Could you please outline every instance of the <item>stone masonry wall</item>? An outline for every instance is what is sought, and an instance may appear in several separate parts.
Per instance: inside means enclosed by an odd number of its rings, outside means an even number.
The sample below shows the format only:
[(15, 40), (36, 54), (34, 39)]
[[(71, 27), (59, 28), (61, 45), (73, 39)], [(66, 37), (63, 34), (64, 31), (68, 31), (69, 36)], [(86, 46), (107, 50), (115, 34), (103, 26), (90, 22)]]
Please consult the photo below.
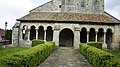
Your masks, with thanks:
[(68, 12), (83, 13), (103, 13), (104, 11), (104, 0), (53, 0), (49, 2), (47, 2), (47, 3), (40, 6), (30, 11), (33, 12)]

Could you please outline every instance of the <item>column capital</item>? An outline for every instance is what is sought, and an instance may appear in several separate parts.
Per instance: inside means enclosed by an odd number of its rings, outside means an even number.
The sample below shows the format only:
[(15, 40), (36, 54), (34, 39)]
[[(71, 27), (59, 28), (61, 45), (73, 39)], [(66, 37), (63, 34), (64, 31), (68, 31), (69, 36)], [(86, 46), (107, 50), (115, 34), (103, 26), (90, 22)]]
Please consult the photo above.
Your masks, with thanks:
[(27, 29), (29, 31), (32, 29)]
[(40, 29), (36, 29), (34, 30), (38, 30)]
[(98, 31), (95, 31), (95, 33), (98, 33)]
[(90, 31), (87, 31), (87, 33), (90, 33)]

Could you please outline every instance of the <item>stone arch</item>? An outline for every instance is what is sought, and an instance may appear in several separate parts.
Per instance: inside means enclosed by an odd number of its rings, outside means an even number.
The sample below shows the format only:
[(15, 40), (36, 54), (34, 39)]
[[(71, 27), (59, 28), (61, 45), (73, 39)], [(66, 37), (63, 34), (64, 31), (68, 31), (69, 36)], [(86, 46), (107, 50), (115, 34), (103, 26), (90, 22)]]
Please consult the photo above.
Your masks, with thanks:
[(87, 41), (87, 30), (84, 26), (81, 30), (80, 35), (80, 42), (82, 43), (86, 43)]
[(113, 36), (112, 31), (109, 27), (107, 30), (106, 36), (106, 40), (107, 48), (110, 49), (111, 49), (112, 39), (112, 34)]
[(98, 35), (97, 39), (98, 37), (97, 41), (98, 39), (98, 42), (104, 42), (104, 32), (103, 28), (99, 28), (98, 30), (98, 34), (96, 35)]
[(53, 41), (53, 31), (51, 26), (48, 26), (46, 32), (46, 41)]
[(59, 46), (69, 47), (73, 47), (74, 39), (74, 34), (72, 30), (68, 28), (64, 28), (66, 29), (61, 30), (59, 36)]
[(38, 31), (38, 39), (44, 40), (44, 27), (43, 26), (39, 26)]
[(28, 26), (24, 25), (22, 29), (22, 38), (23, 40), (27, 40), (27, 32)]
[(36, 27), (35, 26), (31, 26), (30, 31), (30, 40), (36, 39)]
[(95, 42), (96, 34), (95, 29), (94, 28), (90, 28), (89, 37), (89, 42)]

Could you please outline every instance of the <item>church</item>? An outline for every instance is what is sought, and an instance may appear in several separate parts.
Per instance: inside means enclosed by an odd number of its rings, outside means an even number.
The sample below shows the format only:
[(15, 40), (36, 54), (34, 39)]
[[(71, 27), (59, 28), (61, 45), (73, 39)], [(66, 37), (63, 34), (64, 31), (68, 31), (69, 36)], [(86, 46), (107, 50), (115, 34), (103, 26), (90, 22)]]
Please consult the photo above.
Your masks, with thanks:
[(106, 12), (104, 10), (104, 0), (52, 0), (29, 11), (29, 14), (26, 15), (18, 19), (17, 18), (17, 23), (13, 26), (12, 41), (12, 42), (15, 46), (18, 45), (24, 47), (31, 47), (32, 41), (34, 39), (40, 39), (46, 41), (54, 41), (56, 44), (56, 46), (69, 47), (79, 48), (79, 44), (81, 43), (92, 42), (103, 42), (102, 48), (108, 48), (119, 49), (120, 47), (120, 33), (119, 35), (120, 29), (120, 20), (117, 19)]

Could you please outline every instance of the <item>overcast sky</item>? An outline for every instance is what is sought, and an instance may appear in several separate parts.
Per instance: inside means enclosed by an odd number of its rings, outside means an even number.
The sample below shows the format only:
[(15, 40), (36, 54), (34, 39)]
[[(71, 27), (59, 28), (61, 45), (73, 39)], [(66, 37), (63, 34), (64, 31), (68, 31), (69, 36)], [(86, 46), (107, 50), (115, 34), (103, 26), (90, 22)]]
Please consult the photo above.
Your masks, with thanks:
[[(0, 0), (0, 28), (4, 29), (5, 26), (5, 22), (8, 22), (8, 26), (7, 27), (8, 29), (12, 29), (13, 25), (15, 24), (16, 20), (17, 19), (29, 13), (30, 10), (34, 8), (47, 2), (51, 0)], [(116, 18), (120, 19), (120, 0), (105, 0), (105, 11), (116, 17)]]

